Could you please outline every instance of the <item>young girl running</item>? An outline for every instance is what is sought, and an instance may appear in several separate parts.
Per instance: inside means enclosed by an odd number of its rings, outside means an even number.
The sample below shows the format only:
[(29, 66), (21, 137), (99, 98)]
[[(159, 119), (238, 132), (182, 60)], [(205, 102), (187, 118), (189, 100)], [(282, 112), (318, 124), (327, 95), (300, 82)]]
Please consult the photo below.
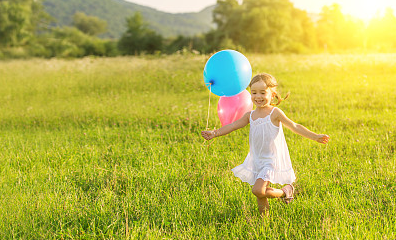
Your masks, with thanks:
[[(287, 204), (293, 200), (294, 187), (292, 185), (296, 178), (292, 167), (290, 158), (282, 127), (284, 125), (295, 133), (320, 143), (326, 144), (329, 140), (329, 136), (322, 134), (317, 134), (309, 130), (303, 126), (292, 121), (285, 115), (283, 111), (272, 105), (278, 105), (283, 100), (276, 91), (277, 83), (275, 78), (269, 74), (263, 73), (253, 77), (249, 85), (251, 92), (251, 99), (257, 109), (247, 113), (240, 119), (219, 129), (212, 131), (202, 131), (202, 135), (206, 140), (225, 135), (233, 131), (241, 128), (250, 123), (249, 143), (250, 147), (250, 151), (243, 163), (232, 170), (237, 177), (253, 186), (252, 191), (257, 198), (259, 213), (267, 215), (269, 210), (268, 198), (281, 198)], [(281, 189), (271, 188), (268, 183), (286, 185)], [(276, 104), (271, 104), (274, 97), (278, 100)]]

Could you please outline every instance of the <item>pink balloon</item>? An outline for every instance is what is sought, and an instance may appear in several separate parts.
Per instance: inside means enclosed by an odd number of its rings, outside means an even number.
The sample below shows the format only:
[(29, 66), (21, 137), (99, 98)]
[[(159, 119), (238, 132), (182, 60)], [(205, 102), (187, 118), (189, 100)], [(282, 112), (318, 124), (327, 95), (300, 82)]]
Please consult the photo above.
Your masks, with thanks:
[(224, 126), (231, 123), (239, 119), (247, 112), (253, 110), (253, 104), (251, 100), (251, 95), (246, 89), (240, 93), (234, 96), (228, 97), (222, 96), (219, 100), (217, 110), (220, 121), (223, 127)]

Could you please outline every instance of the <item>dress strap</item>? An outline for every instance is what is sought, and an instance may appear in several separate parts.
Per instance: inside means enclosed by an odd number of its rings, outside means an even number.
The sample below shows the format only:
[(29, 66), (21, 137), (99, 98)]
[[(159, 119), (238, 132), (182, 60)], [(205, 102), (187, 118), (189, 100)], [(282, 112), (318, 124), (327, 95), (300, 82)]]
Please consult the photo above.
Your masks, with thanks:
[(273, 107), (273, 108), (270, 113), (269, 115), (271, 115), (274, 110), (276, 107)]
[(252, 120), (252, 113), (255, 111), (252, 110), (250, 114), (250, 116), (249, 123), (251, 118)]

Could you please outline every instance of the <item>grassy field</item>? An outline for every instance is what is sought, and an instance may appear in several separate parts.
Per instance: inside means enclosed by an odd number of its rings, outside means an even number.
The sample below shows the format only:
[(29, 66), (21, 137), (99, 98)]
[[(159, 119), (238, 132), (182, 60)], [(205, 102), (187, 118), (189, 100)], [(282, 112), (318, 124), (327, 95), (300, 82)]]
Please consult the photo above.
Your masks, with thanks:
[[(215, 140), (209, 148), (204, 146), (200, 131), (205, 129), (208, 107), (208, 92), (202, 80), (202, 71), (208, 56), (182, 56), (99, 59), (91, 58), (76, 60), (21, 60), (0, 62), (0, 239), (364, 239), (396, 239), (396, 233), (396, 104), (396, 54), (346, 55), (247, 55), (252, 65), (253, 73), (269, 72), (279, 80), (281, 94), (291, 93), (290, 97), (279, 106), (291, 119), (316, 132), (331, 135), (329, 145), (321, 145), (284, 130), (297, 177), (296, 184), (297, 195), (293, 204), (287, 206), (277, 200), (270, 200), (270, 218), (262, 219), (258, 213), (255, 198), (249, 185), (234, 177), (230, 169), (242, 163), (248, 151), (248, 127)], [(216, 110), (218, 97), (212, 94), (209, 127), (220, 127)]]

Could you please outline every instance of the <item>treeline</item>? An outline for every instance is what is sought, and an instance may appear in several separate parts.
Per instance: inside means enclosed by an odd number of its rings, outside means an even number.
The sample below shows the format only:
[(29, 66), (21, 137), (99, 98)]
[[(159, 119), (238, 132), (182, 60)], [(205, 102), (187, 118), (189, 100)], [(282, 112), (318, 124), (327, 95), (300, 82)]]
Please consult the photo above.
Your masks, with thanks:
[(42, 3), (36, 0), (0, 0), (0, 58), (42, 57), (81, 57), (89, 55), (106, 56), (115, 56), (119, 54), (117, 46), (117, 41), (100, 39), (96, 36), (106, 31), (106, 22), (96, 17), (88, 16), (83, 13), (76, 13), (73, 18), (73, 26), (60, 28), (58, 27), (51, 27), (51, 23), (56, 20), (44, 11)]
[(306, 53), (327, 51), (331, 52), (340, 51), (371, 51), (388, 52), (396, 50), (396, 18), (391, 8), (387, 9), (384, 15), (375, 17), (367, 24), (342, 13), (339, 5), (335, 4), (323, 8), (317, 19), (313, 20), (306, 11), (295, 8), (289, 0), (245, 0), (240, 4), (235, 0), (218, 0), (213, 13), (214, 22), (217, 28), (199, 36), (191, 37), (179, 36), (175, 38), (165, 38), (151, 29), (138, 12), (126, 19), (127, 29), (120, 39), (112, 40), (97, 37), (107, 31), (107, 22), (98, 18), (81, 13), (75, 13), (71, 27), (50, 27), (54, 19), (45, 12), (40, 1), (32, 0), (0, 0), (0, 58), (25, 57), (81, 57), (90, 55), (105, 56), (152, 54), (183, 52), (208, 53), (227, 48), (260, 53)]
[(239, 5), (237, 0), (218, 0), (216, 9), (214, 11), (214, 20), (218, 28), (205, 35), (214, 48), (224, 47), (237, 48), (242, 48), (248, 51), (270, 53), (287, 52), (296, 53), (330, 51), (376, 51), (387, 52), (396, 50), (396, 18), (392, 9), (388, 8), (383, 16), (378, 15), (367, 24), (362, 21), (343, 14), (339, 5), (324, 6), (316, 21), (305, 11), (295, 8), (291, 2), (287, 0), (245, 0)]

